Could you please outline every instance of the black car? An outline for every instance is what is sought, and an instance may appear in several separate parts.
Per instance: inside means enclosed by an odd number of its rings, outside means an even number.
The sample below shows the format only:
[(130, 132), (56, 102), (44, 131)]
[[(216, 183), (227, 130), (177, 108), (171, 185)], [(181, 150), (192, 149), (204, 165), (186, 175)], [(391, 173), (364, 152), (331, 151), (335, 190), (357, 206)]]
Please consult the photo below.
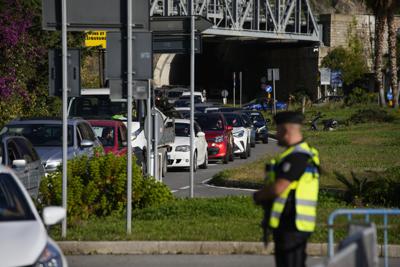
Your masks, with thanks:
[(269, 120), (266, 120), (263, 116), (261, 112), (255, 111), (243, 111), (252, 119), (253, 123), (253, 126), (256, 132), (256, 136), (255, 137), (256, 141), (261, 141), (266, 144), (267, 142), (268, 144), (268, 124)]

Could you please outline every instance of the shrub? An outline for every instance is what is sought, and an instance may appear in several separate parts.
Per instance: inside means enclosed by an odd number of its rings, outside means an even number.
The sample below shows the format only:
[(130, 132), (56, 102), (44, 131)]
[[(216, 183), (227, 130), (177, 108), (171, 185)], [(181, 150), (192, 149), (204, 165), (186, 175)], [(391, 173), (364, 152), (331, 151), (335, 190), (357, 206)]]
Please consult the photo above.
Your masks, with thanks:
[(387, 114), (389, 113), (385, 110), (381, 108), (365, 108), (367, 109), (362, 109), (357, 111), (356, 113), (351, 116), (350, 121), (350, 122), (355, 123), (377, 122), (391, 122), (395, 119), (393, 115)]
[[(122, 214), (126, 208), (126, 186), (127, 182), (126, 171), (126, 157), (119, 157), (110, 153), (106, 155), (98, 155), (90, 159), (85, 156), (68, 161), (68, 205), (67, 209), (70, 221), (73, 223), (82, 220), (87, 219), (92, 216), (106, 216), (112, 213)], [(139, 167), (134, 163), (132, 169), (133, 189), (132, 202), (133, 208), (141, 208), (171, 200), (173, 198), (171, 193), (167, 186), (151, 178), (144, 178)], [(62, 199), (62, 176), (61, 172), (56, 172), (51, 174), (42, 181), (40, 189), (40, 199), (42, 205), (61, 205)]]
[(372, 92), (372, 94), (367, 92), (364, 90), (358, 87), (355, 87), (351, 92), (345, 99), (345, 103), (347, 106), (360, 105), (365, 105), (373, 103), (375, 101), (376, 97)]

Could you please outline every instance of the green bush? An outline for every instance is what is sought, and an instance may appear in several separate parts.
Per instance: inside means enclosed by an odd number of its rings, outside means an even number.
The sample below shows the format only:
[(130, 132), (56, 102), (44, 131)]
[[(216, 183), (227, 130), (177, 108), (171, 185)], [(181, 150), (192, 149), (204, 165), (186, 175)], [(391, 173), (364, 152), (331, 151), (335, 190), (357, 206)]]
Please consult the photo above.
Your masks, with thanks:
[(367, 105), (373, 103), (376, 99), (376, 95), (372, 93), (372, 94), (367, 92), (363, 89), (356, 87), (351, 92), (345, 99), (345, 103), (347, 106), (360, 105)]
[(388, 112), (381, 108), (376, 108), (378, 107), (374, 108), (367, 108), (359, 110), (354, 114), (350, 117), (350, 122), (355, 123), (380, 122), (391, 122), (396, 118), (392, 115), (388, 114)]
[[(106, 216), (113, 213), (120, 214), (125, 213), (127, 200), (126, 193), (126, 186), (127, 182), (126, 171), (126, 157), (119, 157), (110, 153), (106, 155), (98, 155), (90, 159), (85, 156), (68, 161), (68, 205), (67, 209), (69, 218), (72, 223), (87, 219), (92, 216)], [(144, 178), (139, 167), (134, 163), (132, 169), (133, 189), (132, 202), (133, 208), (141, 208), (165, 202), (171, 200), (173, 197), (167, 186), (151, 178)], [(62, 201), (62, 177), (61, 172), (55, 172), (46, 177), (41, 183), (40, 192), (41, 205), (45, 206), (50, 205), (61, 205)]]

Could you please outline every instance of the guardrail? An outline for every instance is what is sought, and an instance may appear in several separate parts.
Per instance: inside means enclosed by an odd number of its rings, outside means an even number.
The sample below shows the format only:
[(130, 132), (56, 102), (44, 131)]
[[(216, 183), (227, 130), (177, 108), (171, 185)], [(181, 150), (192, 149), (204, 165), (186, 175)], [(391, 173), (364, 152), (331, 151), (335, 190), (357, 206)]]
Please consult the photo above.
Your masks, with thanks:
[(388, 267), (388, 216), (400, 215), (400, 209), (338, 209), (331, 213), (328, 219), (328, 225), (329, 229), (328, 238), (328, 257), (331, 258), (334, 256), (334, 221), (336, 217), (342, 215), (346, 215), (349, 222), (352, 221), (352, 215), (360, 215), (365, 216), (365, 222), (368, 223), (370, 222), (370, 215), (383, 215), (384, 242), (384, 266)]

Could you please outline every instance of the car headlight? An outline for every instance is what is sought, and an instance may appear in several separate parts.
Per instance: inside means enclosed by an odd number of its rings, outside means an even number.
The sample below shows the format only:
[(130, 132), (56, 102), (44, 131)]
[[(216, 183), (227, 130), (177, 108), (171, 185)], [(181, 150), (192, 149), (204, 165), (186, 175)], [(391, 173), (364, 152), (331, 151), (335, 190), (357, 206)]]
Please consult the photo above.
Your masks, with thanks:
[(47, 244), (41, 255), (37, 261), (34, 266), (37, 267), (62, 267), (63, 265), (62, 257), (59, 251), (53, 244), (49, 243), (47, 243)]
[(177, 146), (175, 149), (175, 151), (182, 152), (188, 152), (190, 150), (190, 146), (186, 145), (182, 145), (184, 146)]
[(211, 140), (216, 143), (220, 143), (224, 141), (224, 137), (222, 136), (217, 136)]
[(243, 130), (233, 133), (233, 136), (236, 137), (243, 137), (244, 133), (244, 130)]
[(61, 164), (61, 160), (50, 160), (52, 161), (47, 161), (44, 165), (45, 169), (48, 170), (54, 170), (58, 168)]

